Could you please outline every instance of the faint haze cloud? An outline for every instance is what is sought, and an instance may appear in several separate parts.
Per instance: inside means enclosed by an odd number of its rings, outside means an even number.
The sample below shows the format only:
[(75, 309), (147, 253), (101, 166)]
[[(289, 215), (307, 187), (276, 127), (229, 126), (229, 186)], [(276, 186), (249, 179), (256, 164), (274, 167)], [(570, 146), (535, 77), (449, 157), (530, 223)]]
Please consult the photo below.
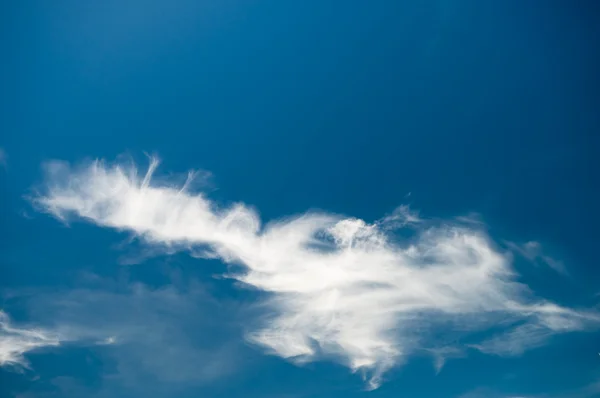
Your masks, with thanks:
[(517, 394), (508, 394), (488, 388), (480, 387), (462, 394), (456, 398), (595, 398), (599, 396), (600, 392), (600, 378), (596, 377), (596, 379), (582, 386), (569, 389), (569, 390), (552, 393), (544, 392), (525, 395)]
[[(72, 346), (93, 350), (95, 356), (103, 363), (115, 364), (119, 371), (115, 375), (108, 370), (100, 375), (105, 379), (97, 395), (77, 378), (64, 380), (68, 385), (57, 386), (63, 396), (92, 396), (104, 397), (121, 396), (116, 392), (135, 391), (136, 395), (161, 397), (176, 396), (179, 389), (217, 382), (237, 373), (245, 364), (244, 352), (249, 352), (241, 340), (229, 338), (239, 335), (235, 321), (230, 322), (231, 318), (236, 318), (237, 309), (225, 300), (215, 300), (204, 286), (192, 280), (185, 283), (155, 287), (138, 282), (125, 285), (91, 274), (76, 282), (78, 287), (64, 290), (26, 289), (11, 292), (11, 297), (20, 303), (35, 324), (14, 325), (7, 312), (0, 311), (0, 366), (19, 371), (28, 369), (35, 371), (35, 363), (30, 366), (26, 356), (43, 348), (53, 347), (60, 355), (60, 348)], [(77, 389), (77, 395), (68, 392)]]
[(0, 147), (0, 166), (5, 167), (7, 166), (7, 156), (6, 152), (3, 147)]

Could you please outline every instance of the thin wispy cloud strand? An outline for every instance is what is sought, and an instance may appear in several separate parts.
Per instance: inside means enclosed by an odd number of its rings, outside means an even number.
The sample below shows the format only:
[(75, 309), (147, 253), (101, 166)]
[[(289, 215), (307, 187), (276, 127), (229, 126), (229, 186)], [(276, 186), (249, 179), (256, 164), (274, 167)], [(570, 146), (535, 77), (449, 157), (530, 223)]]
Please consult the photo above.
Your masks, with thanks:
[(12, 366), (18, 368), (28, 368), (29, 365), (23, 354), (40, 348), (59, 345), (60, 341), (58, 337), (52, 333), (41, 329), (30, 329), (14, 327), (11, 323), (9, 316), (4, 311), (0, 310), (0, 366)]
[[(542, 344), (554, 334), (588, 329), (596, 326), (600, 320), (596, 313), (566, 308), (537, 297), (525, 285), (518, 283), (508, 255), (500, 251), (476, 223), (426, 223), (406, 206), (372, 224), (360, 219), (324, 213), (307, 213), (263, 225), (256, 211), (242, 203), (223, 209), (201, 193), (152, 180), (159, 161), (153, 158), (147, 173), (140, 175), (135, 168), (96, 162), (77, 168), (61, 162), (49, 162), (43, 189), (35, 201), (42, 209), (63, 220), (81, 218), (101, 226), (132, 232), (147, 243), (195, 250), (201, 248), (226, 263), (234, 265), (226, 275), (267, 294), (264, 305), (268, 310), (247, 335), (248, 341), (275, 355), (299, 362), (327, 358), (342, 362), (352, 370), (362, 372), (368, 380), (368, 388), (377, 388), (387, 370), (420, 352), (433, 352), (438, 370), (442, 367), (446, 353), (457, 354), (468, 348), (499, 355), (515, 355)], [(401, 240), (390, 229), (411, 226), (411, 238)], [(478, 337), (493, 326), (497, 332), (484, 338)]]
[(564, 275), (568, 275), (568, 272), (565, 266), (562, 262), (544, 254), (540, 243), (535, 241), (530, 241), (520, 245), (513, 242), (506, 242), (506, 245), (512, 250), (526, 259), (535, 264), (540, 262), (548, 266), (557, 272)]

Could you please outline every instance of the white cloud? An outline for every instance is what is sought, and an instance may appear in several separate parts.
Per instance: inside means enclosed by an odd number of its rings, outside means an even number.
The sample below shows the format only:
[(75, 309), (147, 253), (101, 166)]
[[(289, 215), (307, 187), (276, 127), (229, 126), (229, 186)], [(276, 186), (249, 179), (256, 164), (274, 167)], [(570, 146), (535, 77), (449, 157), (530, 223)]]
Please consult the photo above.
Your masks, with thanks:
[(47, 331), (35, 328), (30, 329), (13, 327), (8, 314), (0, 309), (0, 366), (13, 366), (19, 368), (28, 368), (28, 363), (24, 356), (25, 353), (44, 347), (53, 346), (57, 346), (61, 343), (58, 337)]
[(209, 248), (213, 255), (230, 264), (243, 265), (243, 271), (232, 272), (228, 276), (269, 294), (264, 304), (269, 310), (248, 335), (248, 340), (283, 358), (302, 361), (325, 357), (338, 359), (353, 370), (367, 373), (370, 389), (379, 386), (385, 371), (407, 359), (416, 350), (437, 345), (438, 328), (467, 337), (470, 332), (485, 330), (507, 320), (521, 325), (500, 339), (472, 343), (484, 352), (497, 352), (501, 344), (510, 344), (515, 353), (540, 344), (536, 330), (543, 330), (546, 335), (584, 329), (600, 320), (595, 314), (570, 310), (535, 298), (526, 286), (516, 282), (507, 256), (499, 251), (477, 224), (425, 223), (408, 241), (397, 242), (384, 226), (390, 223), (421, 225), (419, 216), (402, 207), (388, 219), (370, 224), (362, 220), (321, 213), (309, 213), (262, 225), (258, 213), (242, 203), (222, 209), (204, 195), (174, 186), (154, 183), (152, 177), (158, 163), (154, 159), (148, 173), (141, 177), (135, 169), (97, 162), (75, 170), (65, 163), (54, 162), (47, 165), (46, 189), (35, 201), (42, 209), (63, 220), (75, 216), (103, 226), (132, 232), (148, 243), (176, 248)]

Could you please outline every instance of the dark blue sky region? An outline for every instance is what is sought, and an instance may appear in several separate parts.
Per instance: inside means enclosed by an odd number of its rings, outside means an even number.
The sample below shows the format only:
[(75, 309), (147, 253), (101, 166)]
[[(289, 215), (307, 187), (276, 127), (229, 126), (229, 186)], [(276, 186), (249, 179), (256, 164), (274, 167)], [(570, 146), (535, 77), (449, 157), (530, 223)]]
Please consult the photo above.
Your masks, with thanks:
[[(199, 258), (199, 251), (165, 250), (122, 232), (140, 232), (128, 224), (105, 229), (102, 220), (82, 214), (65, 225), (31, 202), (50, 185), (42, 166), (55, 158), (76, 165), (95, 159), (134, 161), (142, 170), (149, 164), (145, 153), (161, 157), (158, 178), (183, 184), (189, 169), (207, 170), (194, 185), (222, 208), (241, 202), (258, 211), (263, 224), (312, 210), (376, 222), (403, 203), (434, 224), (468, 216), (493, 239), (492, 247), (512, 250), (516, 281), (528, 285), (537, 296), (569, 308), (598, 311), (600, 280), (597, 251), (600, 193), (597, 174), (600, 169), (600, 5), (593, 1), (257, 1), (8, 1), (0, 3), (0, 167), (0, 307), (19, 331), (34, 328), (77, 334), (78, 339), (24, 353), (30, 368), (0, 367), (0, 397), (164, 397), (481, 397), (592, 398), (600, 395), (600, 340), (597, 328), (554, 336), (540, 347), (508, 358), (472, 350), (449, 358), (437, 375), (429, 355), (416, 354), (387, 370), (380, 388), (366, 393), (363, 377), (327, 355), (300, 366), (247, 342), (243, 337), (264, 314), (258, 304), (268, 293), (243, 287), (238, 281), (220, 277), (228, 270), (223, 257)], [(0, 344), (16, 344), (6, 323), (1, 318)], [(121, 344), (109, 337), (124, 332), (133, 343)], [(106, 341), (88, 330), (106, 331)], [(452, 330), (441, 328), (435, 333), (450, 336)], [(392, 238), (403, 244), (402, 230)], [(478, 331), (484, 336), (495, 332), (490, 328)]]

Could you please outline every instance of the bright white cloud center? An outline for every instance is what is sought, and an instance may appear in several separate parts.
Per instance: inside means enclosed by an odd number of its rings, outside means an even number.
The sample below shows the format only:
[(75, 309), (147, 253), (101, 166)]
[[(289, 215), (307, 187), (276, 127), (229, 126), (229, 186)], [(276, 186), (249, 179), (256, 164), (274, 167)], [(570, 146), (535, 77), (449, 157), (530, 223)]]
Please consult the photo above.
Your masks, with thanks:
[[(141, 178), (134, 169), (97, 162), (79, 169), (73, 169), (64, 163), (54, 162), (47, 167), (46, 191), (36, 200), (45, 210), (62, 219), (77, 216), (102, 226), (131, 231), (153, 244), (209, 247), (215, 255), (226, 263), (244, 265), (244, 273), (229, 276), (270, 294), (267, 305), (270, 310), (261, 324), (246, 338), (283, 358), (310, 360), (324, 356), (340, 360), (352, 369), (366, 371), (372, 389), (379, 385), (383, 372), (421, 349), (437, 353), (455, 352), (467, 344), (484, 352), (498, 354), (518, 354), (530, 347), (538, 346), (554, 333), (584, 329), (600, 320), (595, 314), (567, 309), (537, 298), (524, 285), (517, 283), (507, 256), (496, 249), (487, 236), (472, 223), (467, 225), (450, 224), (416, 228), (418, 233), (407, 242), (397, 242), (387, 227), (420, 222), (405, 206), (392, 215), (370, 225), (363, 220), (320, 213), (309, 213), (262, 226), (257, 212), (242, 204), (221, 210), (204, 195), (180, 188), (152, 183), (152, 176), (158, 161), (153, 160), (147, 174)], [(500, 334), (476, 340), (473, 333), (496, 327), (501, 319), (505, 328)], [(436, 354), (436, 363), (443, 363), (443, 358)]]

